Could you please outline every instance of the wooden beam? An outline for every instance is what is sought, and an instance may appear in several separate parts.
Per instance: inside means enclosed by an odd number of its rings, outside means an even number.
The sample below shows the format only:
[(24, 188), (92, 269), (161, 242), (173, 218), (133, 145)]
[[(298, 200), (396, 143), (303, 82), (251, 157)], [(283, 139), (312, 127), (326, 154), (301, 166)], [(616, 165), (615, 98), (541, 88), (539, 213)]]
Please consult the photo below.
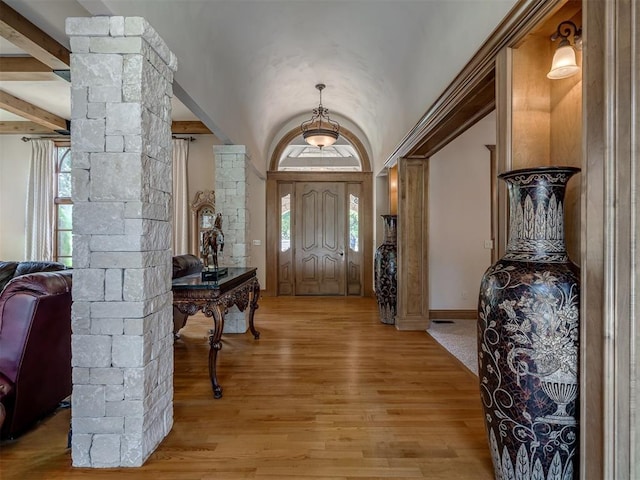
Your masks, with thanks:
[(4, 1), (0, 1), (0, 35), (16, 46), (20, 48), (30, 55), (36, 58), (53, 69), (59, 70), (70, 69), (70, 52), (66, 48), (9, 6)]
[(47, 128), (54, 130), (68, 130), (67, 120), (11, 95), (6, 92), (0, 90), (0, 107), (8, 111)]
[(173, 134), (212, 134), (208, 127), (199, 121), (173, 121), (172, 124), (172, 130), (171, 128)]
[(55, 131), (33, 122), (25, 121), (0, 121), (0, 134), (55, 134)]
[(58, 81), (63, 79), (59, 75), (55, 74), (51, 68), (33, 57), (0, 56), (0, 81)]

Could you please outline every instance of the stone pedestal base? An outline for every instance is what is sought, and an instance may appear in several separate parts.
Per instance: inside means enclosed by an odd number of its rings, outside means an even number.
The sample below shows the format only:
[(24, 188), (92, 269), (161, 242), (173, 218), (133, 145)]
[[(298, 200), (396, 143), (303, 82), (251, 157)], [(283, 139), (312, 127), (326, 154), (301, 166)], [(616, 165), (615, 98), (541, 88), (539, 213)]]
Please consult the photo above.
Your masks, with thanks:
[(225, 316), (225, 322), (223, 332), (224, 334), (233, 333), (238, 333), (243, 334), (247, 332), (249, 323), (248, 320), (249, 311), (245, 309), (245, 312), (240, 312), (236, 306), (233, 306)]

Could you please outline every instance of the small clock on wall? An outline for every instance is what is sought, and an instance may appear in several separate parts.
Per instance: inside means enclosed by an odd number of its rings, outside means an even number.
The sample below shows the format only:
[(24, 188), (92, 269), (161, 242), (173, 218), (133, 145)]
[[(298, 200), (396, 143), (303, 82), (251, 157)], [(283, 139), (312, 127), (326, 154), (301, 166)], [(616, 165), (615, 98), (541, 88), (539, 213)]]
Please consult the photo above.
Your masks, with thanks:
[(191, 253), (199, 257), (202, 250), (202, 235), (203, 231), (213, 229), (215, 220), (215, 193), (212, 189), (207, 191), (198, 191), (195, 195), (191, 205), (192, 214), (191, 249)]

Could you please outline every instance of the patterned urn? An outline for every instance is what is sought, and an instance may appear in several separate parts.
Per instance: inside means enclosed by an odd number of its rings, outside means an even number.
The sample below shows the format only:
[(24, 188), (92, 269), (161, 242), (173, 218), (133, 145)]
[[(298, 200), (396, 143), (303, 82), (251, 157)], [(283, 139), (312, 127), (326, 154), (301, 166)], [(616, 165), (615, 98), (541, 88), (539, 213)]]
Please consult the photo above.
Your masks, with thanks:
[(485, 422), (496, 480), (571, 480), (577, 477), (578, 427), (577, 423), (578, 389), (579, 268), (568, 259), (564, 238), (563, 206), (567, 181), (580, 169), (569, 167), (542, 167), (507, 172), (499, 176), (507, 183), (510, 202), (509, 238), (505, 255), (487, 270), (482, 280), (478, 308), (478, 352), (480, 387), (485, 416)]
[(383, 242), (376, 250), (374, 260), (374, 274), (375, 292), (379, 309), (381, 322), (387, 324), (395, 324), (397, 295), (397, 215), (381, 215), (384, 221), (385, 233), (385, 237)]

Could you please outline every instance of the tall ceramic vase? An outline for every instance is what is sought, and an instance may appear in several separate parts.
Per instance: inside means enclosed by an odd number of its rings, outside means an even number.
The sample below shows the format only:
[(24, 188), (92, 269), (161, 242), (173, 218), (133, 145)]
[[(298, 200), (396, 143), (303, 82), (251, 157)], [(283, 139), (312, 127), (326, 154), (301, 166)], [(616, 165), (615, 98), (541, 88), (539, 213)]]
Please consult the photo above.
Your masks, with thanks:
[(572, 480), (577, 477), (578, 427), (577, 423), (578, 411), (579, 268), (568, 259), (564, 237), (564, 199), (567, 181), (580, 169), (569, 167), (544, 167), (507, 172), (499, 176), (507, 183), (510, 202), (509, 238), (505, 255), (487, 270), (483, 278), (479, 295), (478, 346), (480, 388), (488, 437), (496, 479), (514, 479)]
[(397, 215), (381, 215), (384, 221), (385, 233), (384, 242), (376, 249), (374, 274), (375, 280), (375, 292), (379, 308), (381, 322), (388, 324), (394, 324), (396, 315), (397, 287)]

